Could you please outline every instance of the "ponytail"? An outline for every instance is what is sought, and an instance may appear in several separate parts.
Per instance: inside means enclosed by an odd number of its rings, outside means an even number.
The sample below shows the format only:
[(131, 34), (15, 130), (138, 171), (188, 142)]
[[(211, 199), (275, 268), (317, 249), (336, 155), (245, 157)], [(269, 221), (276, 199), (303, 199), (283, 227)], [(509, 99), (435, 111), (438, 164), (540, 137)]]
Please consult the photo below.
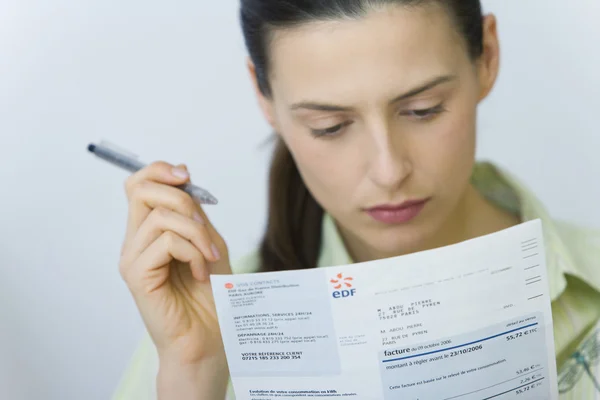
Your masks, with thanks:
[(315, 268), (317, 264), (321, 245), (321, 228), (324, 212), (306, 187), (291, 154), (282, 140), (278, 137), (271, 163), (269, 178), (268, 211), (268, 223), (260, 247), (261, 271), (268, 272), (287, 270)]

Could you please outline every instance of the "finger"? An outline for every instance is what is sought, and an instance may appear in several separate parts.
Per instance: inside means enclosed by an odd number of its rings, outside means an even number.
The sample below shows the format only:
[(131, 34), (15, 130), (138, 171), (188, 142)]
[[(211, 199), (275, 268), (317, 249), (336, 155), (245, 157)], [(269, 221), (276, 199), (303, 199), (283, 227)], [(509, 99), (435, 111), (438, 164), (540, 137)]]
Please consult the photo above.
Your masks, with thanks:
[(215, 262), (219, 260), (219, 253), (213, 249), (215, 246), (212, 241), (206, 226), (202, 220), (189, 218), (177, 212), (164, 208), (160, 207), (154, 209), (142, 224), (132, 240), (126, 256), (129, 259), (135, 259), (149, 246), (162, 235), (165, 231), (171, 231), (191, 242), (195, 247), (201, 251), (205, 259), (210, 262)]
[[(135, 195), (140, 185), (145, 182), (151, 182), (160, 183), (171, 186), (176, 186), (181, 185), (189, 181), (189, 174), (185, 165), (173, 166), (171, 164), (161, 161), (149, 165), (137, 172), (131, 175), (125, 182), (125, 190), (131, 206), (131, 200)], [(127, 232), (126, 237), (128, 237), (133, 233), (130, 231), (131, 225), (131, 218), (127, 225)], [(150, 210), (139, 209), (141, 215), (146, 215)], [(145, 217), (138, 217), (138, 227)]]
[(126, 195), (130, 196), (136, 186), (142, 182), (149, 181), (160, 183), (172, 186), (177, 186), (186, 183), (190, 177), (189, 173), (184, 165), (174, 166), (168, 163), (161, 161), (151, 164), (129, 176), (125, 183)]
[(129, 242), (143, 222), (154, 208), (164, 208), (172, 210), (190, 218), (201, 219), (201, 215), (191, 196), (183, 191), (177, 188), (163, 184), (150, 181), (145, 181), (138, 184), (132, 191), (130, 197), (130, 201), (127, 228), (127, 238)]
[(204, 223), (207, 230), (211, 238), (214, 245), (212, 250), (218, 260), (226, 260), (228, 257), (228, 250), (225, 242), (220, 234), (214, 226), (204, 210), (201, 204), (198, 203), (190, 196), (195, 212)]
[(210, 274), (227, 274), (231, 273), (231, 267), (229, 261), (229, 254), (227, 245), (224, 239), (216, 229), (202, 208), (197, 205), (198, 212), (204, 221), (208, 233), (214, 246), (211, 246), (216, 259), (214, 262), (212, 259), (208, 265), (208, 270)]
[(196, 212), (204, 223), (209, 234), (213, 241), (214, 242), (220, 251), (224, 243), (221, 236), (214, 226), (204, 210), (200, 204), (194, 202), (194, 208)]
[(167, 230), (144, 251), (131, 266), (129, 271), (124, 271), (125, 276), (127, 276), (131, 285), (144, 288), (148, 292), (154, 291), (163, 285), (169, 277), (169, 265), (174, 260), (189, 264), (192, 274), (197, 281), (204, 282), (207, 278), (208, 274), (206, 268), (206, 262), (202, 254), (192, 243), (173, 232)]
[(211, 256), (213, 257), (206, 257), (207, 265), (207, 274), (231, 274), (231, 267), (229, 263), (229, 255), (227, 246), (223, 238), (216, 229), (200, 205), (194, 202), (194, 208), (200, 217), (210, 240)]

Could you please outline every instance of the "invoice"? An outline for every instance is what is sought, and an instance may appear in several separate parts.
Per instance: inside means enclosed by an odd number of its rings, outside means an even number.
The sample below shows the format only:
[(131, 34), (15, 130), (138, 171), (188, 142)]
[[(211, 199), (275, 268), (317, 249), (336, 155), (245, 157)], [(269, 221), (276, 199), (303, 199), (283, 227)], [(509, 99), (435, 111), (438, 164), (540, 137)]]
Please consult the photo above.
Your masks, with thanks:
[(236, 398), (240, 400), (262, 400), (308, 398), (397, 399), (478, 399), (558, 399), (552, 320), (541, 221), (536, 220), (496, 233), (451, 246), (405, 256), (364, 263), (308, 270), (211, 277), (218, 315)]

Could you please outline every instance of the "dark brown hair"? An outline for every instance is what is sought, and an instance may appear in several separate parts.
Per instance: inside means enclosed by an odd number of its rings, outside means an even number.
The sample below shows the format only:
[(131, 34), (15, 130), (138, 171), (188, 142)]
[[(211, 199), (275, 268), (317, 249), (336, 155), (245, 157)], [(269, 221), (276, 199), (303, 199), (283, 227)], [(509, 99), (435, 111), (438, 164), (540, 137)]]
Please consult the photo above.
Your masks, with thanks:
[[(483, 53), (483, 39), (482, 12), (480, 0), (241, 0), (240, 18), (246, 46), (255, 68), (259, 87), (263, 95), (270, 96), (271, 92), (268, 78), (269, 74), (269, 52), (270, 34), (272, 30), (296, 26), (307, 22), (362, 17), (373, 7), (389, 4), (397, 4), (407, 6), (417, 6), (435, 3), (446, 7), (464, 38), (470, 57), (476, 59)], [(270, 170), (269, 185), (268, 222), (260, 248), (261, 267), (263, 271), (274, 271), (312, 268), (317, 266), (321, 243), (321, 227), (324, 211), (311, 194), (304, 183), (293, 158), (283, 141), (277, 137)]]
[(295, 162), (283, 141), (277, 137), (270, 170), (268, 201), (268, 220), (266, 230), (260, 248), (261, 265), (263, 271), (274, 271), (294, 269), (303, 269), (315, 267), (319, 255), (321, 238), (321, 225), (324, 212), (306, 187), (300, 175)]

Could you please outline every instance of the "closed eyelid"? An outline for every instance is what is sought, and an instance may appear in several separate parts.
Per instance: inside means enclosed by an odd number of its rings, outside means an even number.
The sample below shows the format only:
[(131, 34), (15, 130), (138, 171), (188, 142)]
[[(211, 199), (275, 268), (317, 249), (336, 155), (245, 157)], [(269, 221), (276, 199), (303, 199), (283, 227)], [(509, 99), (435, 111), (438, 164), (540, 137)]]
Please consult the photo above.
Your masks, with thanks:
[(399, 111), (399, 112), (408, 111), (414, 111), (427, 110), (435, 108), (439, 106), (441, 102), (438, 100), (439, 101), (434, 101), (422, 102), (411, 104), (404, 106), (400, 106), (395, 109)]
[(343, 119), (348, 117), (348, 113), (337, 111), (328, 111), (312, 110), (302, 109), (300, 110), (292, 111), (293, 114), (297, 119), (316, 121), (336, 119)]
[(402, 100), (396, 103), (396, 107), (409, 108), (426, 108), (437, 105), (438, 103), (447, 101), (451, 97), (453, 93), (452, 86), (439, 86), (426, 93), (408, 99)]
[(313, 127), (317, 126), (322, 127), (337, 125), (349, 119), (349, 117), (338, 114), (333, 115), (333, 114), (326, 115), (324, 114), (319, 115), (315, 114), (307, 113), (308, 114), (296, 116), (296, 120), (305, 125)]
[(417, 98), (408, 99), (397, 103), (396, 108), (410, 108), (414, 109), (421, 108), (429, 108), (435, 106), (441, 102), (445, 101), (449, 96), (446, 94), (434, 93), (428, 95)]

